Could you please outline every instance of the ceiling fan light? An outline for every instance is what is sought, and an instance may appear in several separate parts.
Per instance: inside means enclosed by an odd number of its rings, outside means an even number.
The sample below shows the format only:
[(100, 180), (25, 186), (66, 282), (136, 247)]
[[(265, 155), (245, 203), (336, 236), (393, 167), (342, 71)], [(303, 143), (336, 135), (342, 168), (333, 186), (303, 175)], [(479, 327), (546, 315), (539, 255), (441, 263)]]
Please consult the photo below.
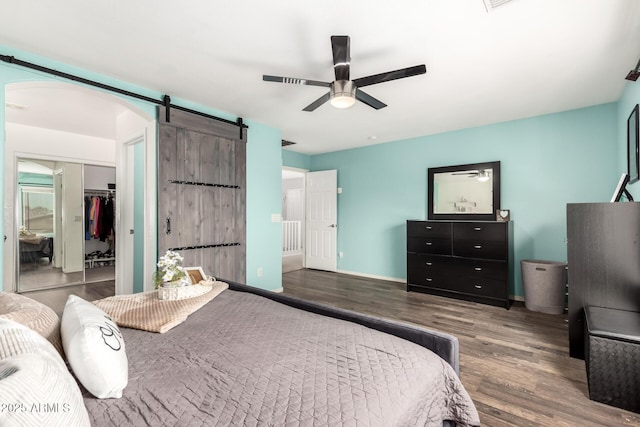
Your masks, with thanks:
[(355, 87), (351, 81), (343, 80), (339, 80), (331, 83), (330, 96), (330, 102), (333, 107), (340, 109), (346, 109), (352, 107), (355, 103), (356, 100), (355, 95)]
[(350, 96), (335, 96), (331, 98), (331, 105), (339, 109), (346, 109), (352, 107), (355, 103), (355, 98), (354, 98)]
[(480, 182), (485, 182), (489, 180), (490, 178), (490, 177), (489, 173), (485, 170), (481, 170), (478, 175), (476, 179)]

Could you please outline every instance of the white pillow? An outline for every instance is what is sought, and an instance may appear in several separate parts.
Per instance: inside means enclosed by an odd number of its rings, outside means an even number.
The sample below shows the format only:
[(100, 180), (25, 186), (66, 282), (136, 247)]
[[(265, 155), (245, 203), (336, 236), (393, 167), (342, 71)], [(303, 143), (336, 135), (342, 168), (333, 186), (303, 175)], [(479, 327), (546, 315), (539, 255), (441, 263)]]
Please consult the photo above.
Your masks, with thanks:
[(0, 319), (0, 402), (2, 406), (0, 413), (0, 426), (69, 426), (80, 427), (91, 426), (80, 389), (58, 352), (49, 341), (33, 330), (9, 319)]
[(85, 388), (97, 398), (120, 398), (128, 382), (128, 364), (123, 338), (117, 326), (106, 313), (93, 304), (73, 295), (69, 295), (64, 309), (61, 322), (61, 334), (63, 347), (68, 361), (75, 375)]

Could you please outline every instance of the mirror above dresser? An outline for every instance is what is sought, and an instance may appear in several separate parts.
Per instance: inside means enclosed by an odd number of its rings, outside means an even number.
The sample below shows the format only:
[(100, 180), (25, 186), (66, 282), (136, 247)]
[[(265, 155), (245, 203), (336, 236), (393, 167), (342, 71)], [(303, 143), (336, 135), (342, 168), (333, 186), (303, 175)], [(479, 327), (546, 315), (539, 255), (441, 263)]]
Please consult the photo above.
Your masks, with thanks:
[(430, 168), (428, 170), (428, 178), (427, 211), (429, 220), (460, 220), (491, 221), (496, 219), (496, 211), (500, 209), (500, 161)]

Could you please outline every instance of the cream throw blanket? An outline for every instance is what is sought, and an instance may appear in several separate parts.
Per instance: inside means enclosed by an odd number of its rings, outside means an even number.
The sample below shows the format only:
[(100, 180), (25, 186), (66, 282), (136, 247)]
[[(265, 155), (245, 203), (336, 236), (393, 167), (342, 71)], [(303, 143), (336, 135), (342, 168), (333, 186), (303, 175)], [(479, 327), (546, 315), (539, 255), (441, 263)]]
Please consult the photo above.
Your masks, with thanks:
[(93, 303), (107, 313), (118, 326), (144, 330), (152, 332), (164, 333), (186, 320), (188, 316), (199, 309), (228, 287), (228, 283), (215, 281), (210, 285), (201, 285), (212, 287), (209, 291), (199, 296), (178, 300), (160, 300), (157, 295), (158, 291), (152, 291), (129, 295), (122, 295), (104, 298)]

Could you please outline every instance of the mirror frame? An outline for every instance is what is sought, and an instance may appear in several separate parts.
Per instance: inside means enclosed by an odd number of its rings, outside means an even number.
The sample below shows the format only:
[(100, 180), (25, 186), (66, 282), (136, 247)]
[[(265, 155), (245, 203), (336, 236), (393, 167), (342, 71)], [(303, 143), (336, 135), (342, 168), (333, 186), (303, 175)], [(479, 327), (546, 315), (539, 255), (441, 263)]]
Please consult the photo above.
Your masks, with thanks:
[[(500, 209), (500, 161), (468, 164), (433, 168), (428, 168), (428, 189), (427, 194), (428, 220), (462, 220), (481, 221), (496, 221), (496, 210)], [(491, 213), (484, 214), (480, 213), (464, 214), (448, 213), (440, 214), (434, 212), (434, 205), (433, 201), (434, 189), (434, 175), (440, 173), (446, 173), (473, 170), (478, 169), (493, 169), (493, 196), (492, 200), (493, 208)]]

